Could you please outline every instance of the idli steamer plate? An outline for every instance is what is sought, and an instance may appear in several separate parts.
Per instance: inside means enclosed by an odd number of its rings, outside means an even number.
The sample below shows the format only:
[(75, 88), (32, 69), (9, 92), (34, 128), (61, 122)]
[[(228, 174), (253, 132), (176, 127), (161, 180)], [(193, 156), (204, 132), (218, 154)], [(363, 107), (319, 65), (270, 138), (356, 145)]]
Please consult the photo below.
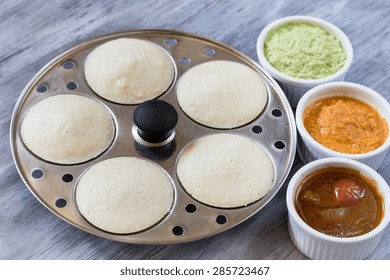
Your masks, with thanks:
[[(284, 182), (292, 166), (296, 149), (296, 131), (293, 113), (284, 94), (273, 78), (268, 74), (254, 61), (240, 52), (224, 44), (208, 38), (188, 33), (168, 30), (137, 30), (112, 34), (88, 40), (66, 51), (51, 61), (38, 72), (23, 90), (16, 104), (11, 121), (11, 147), (16, 167), (25, 184), (39, 201), (55, 214), (69, 223), (89, 233), (108, 239), (129, 243), (152, 244), (166, 244), (192, 241), (217, 234), (235, 226), (247, 219), (264, 207), (278, 191)], [(93, 92), (85, 81), (83, 68), (86, 57), (94, 48), (108, 41), (119, 38), (137, 38), (157, 43), (170, 54), (175, 66), (175, 78), (169, 89), (158, 98), (167, 101), (175, 107), (179, 116), (179, 121), (176, 127), (175, 148), (169, 153), (153, 153), (137, 144), (132, 136), (133, 116), (136, 105), (121, 105), (107, 101)], [(103, 231), (90, 224), (79, 212), (75, 200), (75, 188), (80, 177), (89, 167), (103, 160), (119, 156), (133, 156), (153, 161), (162, 167), (170, 177), (174, 185), (175, 200), (171, 210), (158, 224), (140, 232), (131, 234), (115, 234)], [(230, 209), (226, 209), (208, 206), (192, 198), (181, 186), (176, 174), (176, 163), (181, 151), (192, 141), (200, 137), (217, 133), (230, 133), (244, 136), (255, 140), (267, 151), (273, 162), (275, 169), (275, 181), (272, 189), (261, 199), (247, 206)], [(112, 145), (100, 156), (83, 164), (65, 165), (50, 163), (39, 158), (29, 151), (21, 140), (20, 129), (23, 117), (29, 108), (44, 98), (61, 93), (73, 93), (90, 97), (102, 104), (111, 112), (116, 126), (116, 134)], [(266, 107), (258, 117), (246, 125), (233, 129), (214, 129), (199, 124), (191, 120), (179, 107), (176, 97), (176, 83), (187, 70), (198, 64), (214, 60), (227, 60), (243, 63), (256, 71), (264, 78), (268, 92), (268, 99)]]

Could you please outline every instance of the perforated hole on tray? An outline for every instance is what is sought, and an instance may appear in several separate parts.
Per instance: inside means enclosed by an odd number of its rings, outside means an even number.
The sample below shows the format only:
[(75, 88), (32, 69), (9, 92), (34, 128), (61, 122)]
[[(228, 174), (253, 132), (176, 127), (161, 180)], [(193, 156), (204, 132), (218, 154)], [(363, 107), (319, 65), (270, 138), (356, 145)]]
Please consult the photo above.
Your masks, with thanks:
[(62, 64), (63, 68), (67, 69), (68, 70), (73, 69), (75, 66), (75, 62), (70, 60), (67, 61)]
[(176, 45), (177, 44), (177, 40), (173, 38), (171, 39), (167, 39), (165, 42), (167, 45), (171, 47)]
[(256, 125), (252, 127), (252, 132), (256, 134), (260, 134), (262, 131), (262, 127), (258, 125)]
[(283, 113), (282, 112), (280, 109), (273, 109), (275, 110), (271, 110), (273, 111), (271, 112), (274, 117), (281, 117)]
[(67, 204), (67, 201), (65, 199), (61, 198), (59, 199), (57, 199), (55, 203), (56, 207), (60, 208), (64, 208)]
[(204, 55), (208, 57), (211, 57), (215, 55), (216, 51), (214, 49), (210, 48), (205, 48), (203, 52)]
[(179, 59), (179, 63), (183, 65), (188, 65), (191, 61), (191, 59), (187, 57), (182, 57)]
[(69, 82), (67, 85), (67, 89), (72, 90), (78, 89), (76, 88), (78, 87), (77, 83), (73, 82)]
[(33, 169), (32, 176), (34, 179), (38, 179), (42, 178), (44, 174), (42, 170), (39, 169), (35, 169), (34, 171)]
[(172, 233), (177, 236), (180, 236), (184, 234), (184, 228), (180, 226), (176, 226), (172, 228)]
[(73, 181), (73, 175), (66, 173), (68, 174), (64, 174), (62, 177), (62, 181), (68, 183)]
[(39, 84), (36, 90), (38, 91), (36, 92), (42, 93), (46, 92), (48, 90), (48, 86), (46, 84), (42, 83), (43, 84)]
[(284, 142), (282, 141), (276, 141), (274, 144), (275, 148), (279, 149), (280, 150), (284, 149), (286, 146)]
[(197, 208), (194, 204), (187, 204), (185, 208), (186, 212), (191, 213), (192, 213), (196, 212)]
[(226, 223), (227, 221), (227, 217), (223, 215), (219, 215), (216, 217), (216, 221), (218, 224), (222, 224), (221, 225)]

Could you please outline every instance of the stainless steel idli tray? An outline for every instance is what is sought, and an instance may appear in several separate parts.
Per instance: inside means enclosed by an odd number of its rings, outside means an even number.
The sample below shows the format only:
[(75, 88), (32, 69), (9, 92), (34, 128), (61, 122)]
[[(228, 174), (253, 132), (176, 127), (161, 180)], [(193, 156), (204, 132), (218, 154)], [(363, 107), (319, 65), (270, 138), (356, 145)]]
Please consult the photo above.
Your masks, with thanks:
[[(192, 241), (220, 233), (241, 223), (262, 209), (278, 191), (284, 182), (292, 166), (296, 149), (296, 131), (293, 113), (284, 94), (274, 79), (250, 58), (230, 46), (208, 38), (188, 33), (168, 30), (137, 30), (107, 35), (86, 41), (62, 53), (46, 65), (35, 75), (22, 92), (16, 104), (11, 121), (11, 147), (15, 163), (21, 177), (28, 188), (41, 203), (59, 217), (80, 229), (103, 238), (130, 243), (153, 244), (165, 244)], [(157, 99), (166, 100), (176, 108), (179, 117), (174, 145), (169, 151), (152, 152), (136, 143), (132, 135), (133, 113), (137, 105), (122, 105), (110, 102), (100, 97), (91, 90), (84, 77), (84, 62), (88, 54), (96, 47), (105, 42), (120, 38), (137, 38), (157, 43), (169, 53), (175, 65), (175, 78), (170, 88)], [(133, 156), (153, 161), (166, 171), (174, 184), (175, 199), (171, 210), (163, 219), (153, 226), (140, 232), (129, 234), (115, 234), (103, 231), (89, 223), (79, 212), (75, 200), (75, 188), (80, 177), (89, 167), (103, 160), (118, 156)], [(181, 186), (176, 174), (176, 165), (179, 154), (190, 142), (200, 137), (216, 133), (231, 133), (244, 136), (255, 140), (267, 151), (273, 162), (275, 170), (275, 180), (272, 189), (261, 199), (247, 206), (229, 209), (208, 206), (192, 198)], [(111, 146), (100, 156), (85, 163), (70, 165), (55, 164), (42, 160), (29, 151), (22, 141), (20, 133), (21, 123), (26, 112), (39, 101), (50, 96), (62, 93), (73, 93), (91, 97), (105, 106), (112, 113), (116, 128), (116, 135)], [(259, 116), (249, 123), (238, 128), (225, 130), (206, 127), (191, 120), (179, 107), (175, 92), (177, 82), (186, 71), (195, 65), (212, 60), (226, 60), (239, 62), (252, 68), (264, 78), (268, 92), (268, 100), (265, 108)]]

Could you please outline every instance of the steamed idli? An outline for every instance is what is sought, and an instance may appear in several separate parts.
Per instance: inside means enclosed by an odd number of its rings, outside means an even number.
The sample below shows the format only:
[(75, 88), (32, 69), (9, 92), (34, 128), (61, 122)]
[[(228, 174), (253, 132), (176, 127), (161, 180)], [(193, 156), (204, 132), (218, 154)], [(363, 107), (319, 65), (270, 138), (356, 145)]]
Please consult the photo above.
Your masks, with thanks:
[(262, 198), (272, 188), (274, 180), (274, 169), (272, 161), (266, 152), (259, 144), (248, 138), (232, 134), (214, 134), (197, 139), (189, 144), (180, 155), (177, 164), (177, 175), (182, 186), (193, 198), (208, 205), (225, 208), (229, 208), (245, 206)]
[(39, 157), (47, 161), (60, 164), (75, 164), (87, 161), (96, 157), (106, 150), (113, 141), (115, 130), (114, 122), (110, 113), (104, 106), (91, 98), (73, 94), (61, 94), (52, 96), (46, 98), (33, 105), (23, 118), (21, 126), (21, 136), (22, 140), (29, 150)]
[(215, 128), (224, 129), (235, 128), (246, 124), (253, 120), (261, 113), (265, 106), (268, 98), (267, 91), (264, 81), (260, 74), (247, 66), (240, 63), (228, 61), (209, 61), (195, 66), (187, 71), (180, 79), (177, 85), (177, 99), (180, 106), (185, 113), (195, 121), (206, 126)]
[(98, 163), (87, 170), (82, 176), (78, 182), (76, 188), (76, 200), (77, 206), (80, 212), (90, 223), (99, 228), (106, 231), (119, 234), (123, 234), (132, 233), (146, 229), (160, 221), (169, 211), (173, 203), (174, 196), (172, 183), (167, 175), (158, 165), (143, 159), (132, 157), (118, 157), (105, 160)]
[(122, 104), (138, 104), (156, 98), (167, 90), (172, 82), (174, 77), (174, 65), (169, 55), (163, 48), (156, 44), (151, 42), (137, 39), (126, 38), (122, 38), (107, 42), (97, 47), (87, 56), (84, 67), (84, 72), (87, 83), (96, 94), (110, 101)]

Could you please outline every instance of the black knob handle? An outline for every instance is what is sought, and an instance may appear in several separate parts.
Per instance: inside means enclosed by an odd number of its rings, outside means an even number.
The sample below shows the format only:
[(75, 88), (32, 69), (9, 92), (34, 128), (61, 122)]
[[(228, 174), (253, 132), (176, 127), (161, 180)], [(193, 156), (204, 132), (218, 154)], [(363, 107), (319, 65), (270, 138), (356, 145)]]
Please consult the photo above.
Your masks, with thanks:
[(137, 128), (138, 135), (145, 141), (151, 143), (160, 143), (168, 139), (176, 125), (178, 121), (178, 115), (174, 107), (170, 104), (162, 100), (151, 100), (142, 103), (136, 108), (133, 115), (133, 119), (134, 123)]

